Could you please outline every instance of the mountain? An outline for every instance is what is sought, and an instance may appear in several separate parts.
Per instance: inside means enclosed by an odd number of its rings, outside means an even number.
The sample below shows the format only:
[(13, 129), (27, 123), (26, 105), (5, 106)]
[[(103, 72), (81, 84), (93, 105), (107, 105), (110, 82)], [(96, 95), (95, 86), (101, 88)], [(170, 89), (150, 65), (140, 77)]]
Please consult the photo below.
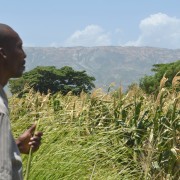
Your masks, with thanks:
[(38, 66), (55, 66), (59, 68), (65, 66), (70, 66), (77, 70), (86, 70), (87, 74), (96, 77), (96, 87), (100, 87), (106, 90), (113, 81), (117, 86), (122, 85), (125, 89), (133, 82), (138, 82), (140, 78), (144, 76), (145, 74), (150, 75), (151, 73), (151, 69), (153, 64), (162, 63), (167, 63), (175, 61), (180, 59), (180, 49), (173, 50), (171, 49), (167, 49), (148, 47), (133, 47), (107, 46), (103, 47), (61, 47), (57, 48), (53, 47), (28, 47), (24, 48), (27, 55), (26, 62), (26, 72)]

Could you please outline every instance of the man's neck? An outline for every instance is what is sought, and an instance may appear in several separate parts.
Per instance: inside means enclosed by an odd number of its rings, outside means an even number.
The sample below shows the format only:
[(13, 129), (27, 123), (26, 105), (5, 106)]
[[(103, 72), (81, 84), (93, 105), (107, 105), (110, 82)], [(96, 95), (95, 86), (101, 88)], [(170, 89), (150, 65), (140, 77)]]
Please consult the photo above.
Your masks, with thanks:
[(8, 82), (9, 78), (7, 78), (5, 74), (4, 75), (3, 70), (2, 72), (0, 68), (0, 84), (3, 88)]
[(3, 87), (7, 84), (7, 81), (4, 81), (0, 79), (0, 86)]

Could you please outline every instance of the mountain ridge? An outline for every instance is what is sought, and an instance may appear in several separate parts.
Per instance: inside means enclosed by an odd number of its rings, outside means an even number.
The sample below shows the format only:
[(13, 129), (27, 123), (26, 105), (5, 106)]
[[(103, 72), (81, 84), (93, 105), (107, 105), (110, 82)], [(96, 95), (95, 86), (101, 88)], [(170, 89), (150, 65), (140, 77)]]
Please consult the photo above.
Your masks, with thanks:
[(180, 49), (169, 49), (150, 47), (135, 47), (131, 46), (127, 47), (117, 46), (109, 46), (87, 47), (83, 47), (80, 46), (76, 47), (25, 47), (24, 49), (27, 55), (26, 62), (26, 72), (38, 66), (55, 66), (58, 68), (65, 66), (70, 66), (77, 70), (86, 70), (87, 74), (95, 77), (96, 79), (95, 84), (97, 88), (101, 88), (106, 89), (113, 82), (115, 82), (117, 86), (122, 85), (126, 89), (130, 84), (134, 82), (138, 82), (141, 77), (152, 74), (151, 69), (153, 64), (162, 63), (168, 63), (173, 62), (180, 59)]

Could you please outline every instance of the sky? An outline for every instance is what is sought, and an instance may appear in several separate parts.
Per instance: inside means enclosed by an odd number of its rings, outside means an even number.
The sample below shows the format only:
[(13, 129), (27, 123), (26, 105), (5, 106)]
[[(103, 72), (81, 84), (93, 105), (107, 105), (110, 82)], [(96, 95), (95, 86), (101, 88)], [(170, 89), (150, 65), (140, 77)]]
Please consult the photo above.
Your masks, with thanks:
[(180, 0), (28, 0), (0, 0), (0, 23), (7, 24), (17, 31), (24, 43), (24, 47), (64, 47), (83, 46), (87, 47), (96, 46), (145, 46), (175, 49), (180, 49)]

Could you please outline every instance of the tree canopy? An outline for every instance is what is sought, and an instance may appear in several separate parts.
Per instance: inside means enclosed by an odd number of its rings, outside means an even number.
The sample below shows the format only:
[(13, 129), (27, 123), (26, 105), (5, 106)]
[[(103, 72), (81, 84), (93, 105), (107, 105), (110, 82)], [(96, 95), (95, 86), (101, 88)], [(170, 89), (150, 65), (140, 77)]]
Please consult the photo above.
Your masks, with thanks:
[[(154, 64), (152, 70), (155, 74), (151, 76), (147, 76), (147, 75), (140, 80), (140, 86), (145, 92), (151, 94), (149, 93), (154, 93), (158, 92), (159, 88), (159, 85), (161, 80), (164, 76), (168, 79), (166, 83), (166, 87), (170, 87), (169, 88), (172, 86), (172, 82), (173, 78), (177, 75), (178, 72), (180, 72), (180, 60), (178, 60), (178, 61), (170, 63), (164, 64)], [(178, 91), (180, 88), (177, 88)]]
[(49, 90), (53, 94), (57, 92), (61, 92), (64, 95), (71, 91), (74, 95), (78, 95), (83, 91), (87, 93), (91, 91), (95, 86), (93, 82), (94, 80), (95, 82), (95, 78), (86, 74), (86, 71), (74, 71), (72, 67), (66, 66), (59, 69), (53, 66), (39, 66), (34, 69), (28, 72), (24, 73), (22, 77), (17, 79), (14, 79), (10, 80), (9, 84), (10, 90), (12, 94), (19, 93), (23, 90), (25, 85), (27, 84), (36, 91), (40, 92), (41, 93), (47, 94)]

